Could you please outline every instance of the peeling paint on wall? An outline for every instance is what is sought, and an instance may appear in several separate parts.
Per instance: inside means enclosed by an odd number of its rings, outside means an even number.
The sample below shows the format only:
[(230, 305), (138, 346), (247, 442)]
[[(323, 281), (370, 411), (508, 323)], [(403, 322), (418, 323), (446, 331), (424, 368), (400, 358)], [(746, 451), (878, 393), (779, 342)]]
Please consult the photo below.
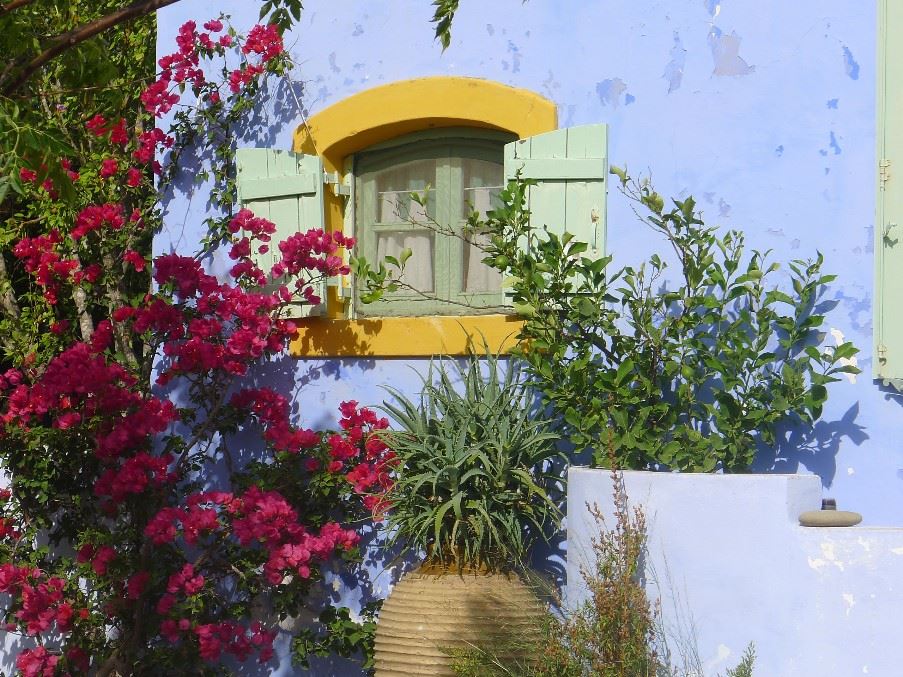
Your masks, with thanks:
[(832, 130), (830, 133), (830, 139), (829, 144), (835, 155), (838, 155), (842, 153), (842, 151), (838, 143), (835, 133)]
[(724, 664), (727, 659), (731, 656), (732, 652), (730, 648), (724, 644), (719, 644), (716, 650), (716, 654), (707, 660), (703, 668), (702, 674), (708, 674)]
[(755, 68), (739, 56), (739, 51), (741, 39), (734, 30), (730, 35), (725, 35), (718, 27), (713, 26), (708, 38), (714, 64), (713, 76), (743, 76), (754, 72)]
[(855, 604), (855, 599), (853, 595), (849, 593), (842, 593), (842, 598), (846, 608), (845, 610), (846, 616), (849, 616), (852, 608)]
[(627, 89), (626, 83), (618, 77), (613, 79), (606, 79), (596, 84), (596, 91), (601, 103), (607, 105), (617, 108), (621, 101), (621, 95), (625, 93)]
[(777, 157), (781, 157), (783, 155), (784, 151), (784, 146), (782, 145), (778, 145), (775, 149), (775, 154)]
[(858, 80), (859, 76), (860, 67), (858, 63), (854, 58), (850, 49), (844, 45), (843, 50), (844, 65), (847, 76), (854, 80)]
[(809, 567), (817, 571), (821, 570), (829, 565), (833, 565), (841, 571), (845, 568), (843, 562), (839, 561), (836, 556), (833, 543), (829, 541), (820, 544), (820, 548), (822, 552), (822, 558), (807, 558)]
[(827, 101), (826, 104), (827, 108), (832, 109), (837, 109), (838, 107), (839, 100), (838, 98), (834, 98)]
[(664, 72), (662, 77), (667, 80), (669, 84), (668, 89), (668, 94), (680, 88), (682, 81), (686, 59), (687, 50), (683, 46), (677, 31), (673, 32), (673, 45), (670, 51), (670, 61), (666, 64)]
[[(513, 42), (508, 40), (507, 50), (511, 57), (511, 67), (512, 73), (520, 73), (521, 54), (517, 45)], [(507, 62), (503, 62), (504, 65)]]
[(719, 0), (703, 0), (703, 3), (706, 9), (710, 16), (715, 17), (720, 13), (720, 8), (721, 6)]

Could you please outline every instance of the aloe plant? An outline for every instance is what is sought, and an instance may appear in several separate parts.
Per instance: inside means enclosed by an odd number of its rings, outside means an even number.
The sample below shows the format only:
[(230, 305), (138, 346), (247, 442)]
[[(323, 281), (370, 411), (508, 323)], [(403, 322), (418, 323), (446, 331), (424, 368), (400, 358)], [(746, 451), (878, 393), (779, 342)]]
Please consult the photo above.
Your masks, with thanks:
[(426, 552), (428, 562), (461, 567), (484, 567), (497, 572), (521, 564), (532, 541), (560, 522), (560, 513), (552, 494), (562, 478), (550, 468), (561, 455), (556, 447), (557, 437), (546, 418), (536, 414), (532, 395), (522, 382), (514, 365), (503, 371), (498, 358), (490, 354), (483, 358), (471, 357), (461, 363), (446, 360), (431, 364), (418, 401), (413, 401), (394, 388), (386, 387), (395, 400), (382, 408), (396, 420), (397, 428), (387, 432), (386, 439), (398, 457), (397, 478), (389, 497), (388, 525), (393, 538)]

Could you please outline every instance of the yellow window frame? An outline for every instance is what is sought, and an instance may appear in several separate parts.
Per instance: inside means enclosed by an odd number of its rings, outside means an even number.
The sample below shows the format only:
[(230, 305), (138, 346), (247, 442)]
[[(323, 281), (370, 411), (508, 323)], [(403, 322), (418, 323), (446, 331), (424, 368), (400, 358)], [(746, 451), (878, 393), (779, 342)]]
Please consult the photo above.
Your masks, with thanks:
[[(557, 107), (553, 102), (530, 91), (476, 78), (438, 76), (396, 82), (367, 90), (351, 96), (319, 112), (295, 131), (293, 148), (295, 152), (321, 155), (325, 171), (342, 173), (347, 158), (375, 144), (418, 131), (448, 127), (473, 127), (506, 131), (523, 138), (557, 129)], [(488, 315), (346, 319), (345, 302), (331, 286), (327, 295), (327, 317), (299, 319), (299, 337), (292, 343), (291, 350), (295, 357), (389, 357), (447, 355), (464, 355), (475, 345), (481, 349), (484, 337), (491, 349), (502, 352), (512, 348), (521, 323), (515, 315)], [(327, 230), (342, 230), (344, 215), (342, 198), (326, 192), (325, 219)]]

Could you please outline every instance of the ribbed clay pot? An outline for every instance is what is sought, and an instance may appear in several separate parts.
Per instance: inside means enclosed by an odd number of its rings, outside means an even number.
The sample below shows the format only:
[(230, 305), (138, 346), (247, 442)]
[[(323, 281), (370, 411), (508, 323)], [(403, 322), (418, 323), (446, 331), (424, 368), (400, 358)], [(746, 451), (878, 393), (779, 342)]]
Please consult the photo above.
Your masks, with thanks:
[(375, 639), (375, 665), (377, 677), (455, 677), (450, 665), (451, 659), (443, 649), (478, 646), (486, 648), (497, 642), (517, 641), (518, 646), (535, 647), (540, 639), (540, 628), (544, 608), (536, 596), (516, 575), (468, 571), (460, 572), (423, 566), (404, 576), (394, 588), (380, 611)]

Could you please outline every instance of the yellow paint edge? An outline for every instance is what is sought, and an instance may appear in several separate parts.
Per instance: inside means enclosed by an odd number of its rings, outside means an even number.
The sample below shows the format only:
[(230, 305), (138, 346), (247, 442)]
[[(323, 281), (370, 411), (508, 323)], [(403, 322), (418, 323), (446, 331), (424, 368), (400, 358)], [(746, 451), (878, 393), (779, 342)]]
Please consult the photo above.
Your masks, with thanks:
[(311, 318), (295, 321), (299, 326), (299, 336), (291, 343), (290, 352), (294, 357), (408, 357), (442, 355), (467, 355), (472, 349), (482, 353), (484, 341), (489, 349), (497, 353), (508, 353), (517, 343), (517, 336), (523, 324), (517, 316), (489, 315), (457, 317), (394, 317), (341, 320)]
[(294, 148), (296, 152), (317, 153), (323, 156), (330, 171), (341, 170), (345, 157), (373, 145), (408, 133), (435, 128), (463, 126), (497, 129), (511, 132), (522, 138), (557, 129), (557, 107), (553, 102), (531, 91), (476, 78), (437, 76), (395, 82), (365, 90), (336, 103), (313, 116), (295, 131)]
[[(381, 142), (422, 130), (467, 126), (507, 131), (523, 138), (557, 129), (557, 106), (551, 101), (531, 91), (476, 78), (437, 76), (395, 82), (366, 90), (342, 100), (313, 116), (296, 130), (293, 145), (295, 152), (320, 154), (328, 171), (342, 171), (346, 157)], [(299, 321), (300, 334), (290, 347), (295, 357), (405, 357), (467, 354), (472, 346), (482, 349), (484, 336), (490, 350), (507, 353), (515, 344), (522, 322), (514, 316), (497, 315), (485, 316), (343, 319), (344, 304), (331, 288), (328, 298), (328, 318), (310, 318)], [(342, 199), (326, 192), (326, 226), (329, 231), (342, 230)]]

